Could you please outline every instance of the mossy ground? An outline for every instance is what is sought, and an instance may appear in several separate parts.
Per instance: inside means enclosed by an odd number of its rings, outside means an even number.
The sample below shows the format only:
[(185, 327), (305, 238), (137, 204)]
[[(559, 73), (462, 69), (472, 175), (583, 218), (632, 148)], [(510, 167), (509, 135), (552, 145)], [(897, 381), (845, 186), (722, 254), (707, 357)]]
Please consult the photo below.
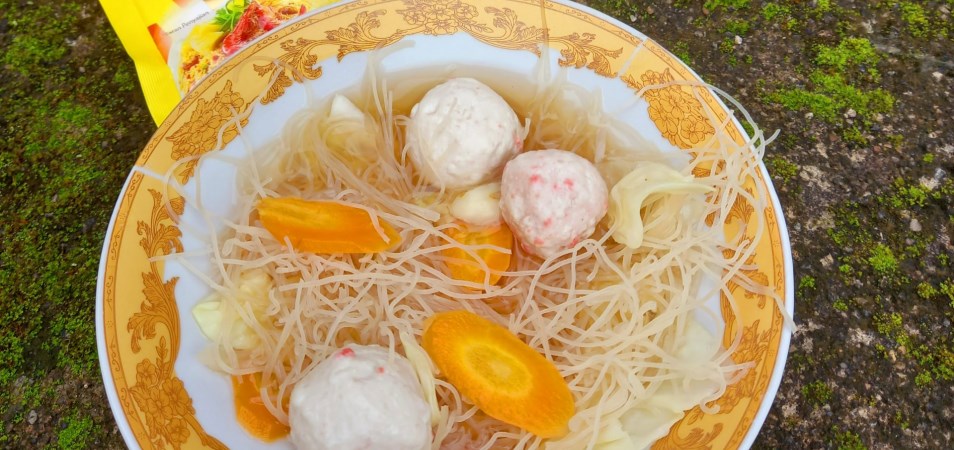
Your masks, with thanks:
[(0, 448), (121, 448), (100, 380), (94, 320), (96, 278), (105, 230), (118, 192), (146, 137), (154, 130), (146, 113), (132, 65), (95, 2), (66, 2), (61, 4), (0, 0), (0, 177), (0, 240), (0, 359)]
[[(951, 322), (954, 318), (954, 186), (954, 123), (953, 0), (909, 1), (612, 0), (587, 2), (659, 40), (711, 82), (738, 96), (765, 129), (783, 131), (767, 158), (791, 231), (798, 283), (796, 318), (802, 330), (796, 335), (779, 396), (755, 446), (767, 448), (949, 448), (954, 421), (950, 399), (954, 362)], [(74, 0), (58, 3), (0, 0), (0, 214), (0, 322), (0, 448), (122, 448), (102, 387), (96, 353), (94, 320), (95, 286), (103, 235), (122, 182), (154, 127), (146, 111), (133, 68), (95, 0)]]
[(668, 47), (711, 83), (727, 90), (743, 103), (765, 130), (782, 132), (764, 159), (783, 204), (792, 239), (796, 277), (796, 320), (801, 329), (794, 337), (786, 372), (776, 401), (756, 443), (757, 448), (951, 448), (954, 413), (950, 399), (954, 380), (954, 188), (954, 60), (954, 0), (917, 1), (779, 0), (677, 0), (669, 1), (588, 1), (589, 5), (611, 13)]

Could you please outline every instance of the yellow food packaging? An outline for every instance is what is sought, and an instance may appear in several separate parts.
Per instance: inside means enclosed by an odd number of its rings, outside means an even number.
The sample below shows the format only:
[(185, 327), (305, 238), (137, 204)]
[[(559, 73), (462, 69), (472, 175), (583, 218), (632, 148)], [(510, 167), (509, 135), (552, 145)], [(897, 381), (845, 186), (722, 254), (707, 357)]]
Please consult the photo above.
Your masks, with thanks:
[(335, 2), (335, 0), (100, 0), (101, 5), (125, 49), (134, 62), (150, 113), (158, 125), (196, 84), (229, 57), (249, 43), (312, 11)]

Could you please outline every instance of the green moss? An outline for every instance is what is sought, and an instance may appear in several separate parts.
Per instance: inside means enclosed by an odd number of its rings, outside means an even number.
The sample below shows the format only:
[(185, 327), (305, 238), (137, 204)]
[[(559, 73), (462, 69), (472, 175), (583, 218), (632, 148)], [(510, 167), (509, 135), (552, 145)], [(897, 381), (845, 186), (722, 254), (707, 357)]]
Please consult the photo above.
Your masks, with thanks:
[(816, 64), (841, 72), (857, 66), (869, 66), (873, 68), (880, 60), (880, 56), (869, 40), (862, 38), (845, 38), (836, 46), (832, 47), (824, 45), (818, 45), (815, 60)]
[(806, 110), (812, 112), (812, 114), (827, 121), (832, 121), (837, 117), (838, 108), (832, 99), (825, 95), (801, 89), (784, 89), (772, 94), (769, 98), (772, 101), (792, 110)]
[(809, 275), (806, 275), (801, 278), (799, 282), (799, 287), (798, 285), (799, 290), (815, 289), (816, 285), (815, 278)]
[[(71, 3), (53, 5), (37, 5), (30, 8), (18, 8), (22, 12), (9, 16), (7, 21), (14, 37), (8, 46), (4, 48), (0, 54), (0, 65), (6, 66), (24, 76), (35, 76), (37, 69), (45, 69), (66, 56), (69, 51), (68, 41), (80, 15), (80, 5)], [(8, 6), (3, 10), (17, 8), (13, 6)]]
[(925, 282), (921, 282), (917, 287), (917, 292), (919, 297), (923, 299), (928, 300), (932, 298), (938, 294), (937, 289), (929, 283)]
[(119, 67), (113, 74), (112, 82), (117, 85), (119, 92), (130, 92), (138, 88), (137, 80), (135, 74), (126, 67)]
[(734, 67), (738, 65), (739, 61), (737, 55), (735, 54), (736, 44), (734, 38), (726, 37), (720, 42), (719, 46), (719, 50), (723, 53), (727, 55), (726, 61), (728, 65)]
[(867, 450), (867, 448), (858, 435), (850, 430), (841, 431), (839, 427), (835, 426), (832, 429), (834, 437), (833, 444), (837, 450)]
[(791, 16), (791, 8), (786, 5), (781, 5), (777, 3), (766, 3), (762, 9), (762, 17), (769, 22), (773, 21), (777, 18), (782, 19), (787, 18)]
[(706, 0), (704, 4), (704, 8), (713, 12), (723, 9), (741, 10), (742, 9), (747, 8), (750, 2), (749, 0)]
[(924, 207), (929, 199), (929, 192), (923, 186), (910, 184), (902, 178), (896, 178), (893, 184), (894, 192), (883, 196), (879, 196), (879, 201), (884, 204), (892, 208), (899, 209), (917, 207)]
[(944, 382), (948, 382), (954, 379), (954, 355), (949, 348), (933, 348), (923, 345), (917, 345), (912, 349), (911, 354), (922, 369), (922, 373), (928, 374), (920, 377), (923, 382), (917, 386), (922, 386), (935, 380)]
[(916, 341), (914, 337), (904, 328), (902, 315), (898, 313), (884, 313), (874, 316), (874, 324), (877, 331), (890, 339), (917, 363), (921, 370), (918, 376), (921, 380), (918, 386), (922, 386), (935, 380), (947, 381), (954, 380), (954, 352), (951, 347), (950, 336), (943, 337), (940, 342), (930, 346)]
[(93, 430), (93, 424), (90, 418), (86, 417), (81, 417), (75, 413), (66, 419), (66, 427), (60, 430), (57, 436), (57, 445), (59, 449), (63, 450), (86, 449), (91, 445), (91, 434)]
[(871, 239), (862, 226), (860, 214), (862, 207), (857, 203), (852, 201), (848, 201), (843, 204), (832, 207), (832, 213), (834, 217), (835, 226), (827, 231), (829, 235), (837, 246), (841, 247), (857, 245), (865, 246), (869, 244)]
[(901, 149), (904, 143), (904, 136), (900, 134), (890, 134), (886, 137), (891, 144), (893, 148), (897, 150)]
[(888, 353), (887, 349), (883, 344), (877, 343), (874, 347), (879, 353), (883, 358), (887, 359), (888, 357)]
[[(116, 197), (145, 137), (155, 128), (143, 105), (134, 66), (110, 27), (100, 24), (101, 17), (88, 4), (32, 2), (27, 6), (0, 0), (5, 30), (4, 45), (0, 46), (0, 116), (4, 121), (0, 141), (0, 209), (5, 220), (0, 221), (0, 323), (0, 415), (5, 421), (0, 448), (41, 448), (58, 443), (66, 448), (89, 448), (101, 441), (115, 447), (118, 437), (109, 437), (108, 417), (98, 414), (88, 417), (76, 416), (73, 412), (104, 408), (96, 396), (72, 391), (73, 383), (92, 384), (99, 378), (94, 322), (96, 282), (103, 237)], [(36, 428), (22, 425), (31, 409), (41, 409), (52, 421), (51, 432), (41, 436)]]
[(935, 200), (949, 199), (954, 197), (954, 179), (949, 178), (945, 181), (943, 185), (936, 189), (931, 193), (930, 197)]
[(899, 268), (899, 263), (892, 251), (889, 247), (883, 244), (877, 244), (871, 251), (870, 255), (867, 260), (870, 265), (877, 275), (888, 276), (895, 274)]
[(827, 403), (832, 399), (833, 393), (830, 387), (822, 381), (815, 381), (802, 387), (802, 395), (812, 404), (817, 407), (819, 407)]
[(891, 111), (894, 105), (894, 98), (888, 93), (879, 88), (871, 91), (864, 91), (847, 83), (841, 75), (824, 73), (820, 71), (814, 71), (809, 77), (810, 81), (816, 86), (817, 92), (832, 99), (835, 106), (840, 110), (854, 109), (858, 115), (864, 118), (870, 117), (875, 113), (885, 113)]
[(799, 172), (799, 166), (780, 156), (773, 156), (765, 158), (765, 162), (771, 174), (782, 181), (783, 185), (789, 183), (796, 178)]
[(671, 48), (672, 53), (676, 56), (687, 65), (692, 65), (692, 61), (691, 57), (689, 53), (689, 47), (687, 42), (683, 41), (677, 41)]
[(924, 266), (930, 262), (922, 256), (933, 239), (930, 234), (901, 232), (902, 236), (891, 234), (884, 236), (873, 234), (873, 221), (886, 219), (874, 219), (887, 214), (893, 220), (905, 220), (900, 217), (900, 211), (889, 207), (879, 208), (877, 204), (863, 205), (850, 201), (832, 207), (831, 211), (835, 225), (827, 230), (836, 248), (846, 250), (836, 259), (839, 263), (838, 270), (842, 281), (848, 285), (860, 281), (867, 283), (876, 282), (886, 288), (899, 289), (905, 288), (910, 279), (908, 273), (902, 270), (902, 262), (907, 261)]
[(770, 2), (763, 5), (761, 12), (762, 17), (766, 22), (773, 23), (780, 23), (783, 28), (787, 30), (795, 30), (798, 26), (798, 19), (793, 16), (792, 9), (789, 5), (780, 4), (778, 3)]
[(17, 35), (13, 40), (0, 59), (4, 65), (9, 65), (14, 67), (23, 75), (29, 75), (25, 68), (32, 65), (41, 65), (50, 64), (62, 58), (67, 52), (65, 45), (52, 45), (34, 36), (26, 35)]
[(922, 162), (929, 164), (933, 163), (935, 158), (935, 155), (931, 153), (926, 153), (922, 158)]
[(878, 113), (886, 113), (893, 110), (895, 100), (891, 94), (879, 88), (869, 91), (865, 91), (847, 83), (841, 75), (829, 74), (816, 70), (808, 77), (813, 86), (811, 90), (797, 89), (781, 89), (768, 98), (792, 110), (802, 110), (811, 112), (818, 118), (831, 123), (835, 122), (841, 114), (850, 109), (854, 110), (860, 117), (867, 119)]
[(874, 317), (874, 323), (877, 331), (882, 334), (894, 340), (897, 345), (904, 347), (910, 346), (910, 339), (903, 327), (903, 317), (898, 313), (880, 314)]
[(816, 0), (815, 5), (816, 3), (815, 10), (817, 13), (822, 14), (829, 12), (831, 9), (831, 0)]
[(720, 51), (724, 53), (732, 53), (735, 47), (735, 44), (733, 39), (726, 37), (720, 42), (719, 47)]
[(838, 299), (833, 302), (833, 308), (839, 311), (846, 312), (849, 308), (848, 303), (843, 299)]
[[(905, 246), (903, 250), (903, 254), (902, 258), (911, 258), (916, 259), (921, 257), (925, 249), (926, 249), (927, 243), (925, 240), (916, 240), (913, 244)], [(923, 261), (921, 261), (922, 267), (923, 265)]]
[[(773, 101), (793, 110), (811, 111), (815, 116), (830, 123), (834, 123), (839, 120), (840, 116), (850, 109), (864, 122), (868, 121), (876, 114), (893, 111), (895, 100), (892, 95), (880, 88), (868, 90), (858, 87), (855, 83), (876, 83), (881, 77), (875, 66), (880, 60), (880, 56), (868, 40), (859, 38), (845, 38), (835, 47), (820, 45), (816, 48), (815, 62), (819, 67), (810, 72), (808, 79), (810, 83), (809, 88), (781, 89), (768, 96), (769, 100)], [(861, 144), (863, 140), (859, 140), (860, 132), (856, 130), (847, 134), (847, 138)]]
[(854, 272), (853, 268), (850, 264), (846, 263), (840, 264), (838, 269), (841, 274), (848, 277), (852, 276)]
[[(104, 179), (117, 179), (117, 174), (106, 174), (111, 168), (104, 162), (103, 142), (109, 142), (111, 133), (122, 128), (106, 129), (110, 119), (93, 106), (65, 100), (51, 104), (31, 99), (25, 106), (31, 109), (33, 121), (19, 131), (23, 144), (17, 152), (13, 163), (37, 168), (28, 172), (14, 170), (5, 173), (0, 181), (0, 189), (12, 195), (10, 206), (20, 204), (17, 214), (23, 221), (4, 225), (3, 230), (9, 241), (0, 254), (0, 261), (14, 269), (0, 280), (0, 286), (4, 292), (19, 292), (21, 297), (35, 301), (3, 302), (3, 322), (20, 325), (0, 332), (0, 340), (8, 350), (0, 356), (0, 382), (6, 381), (10, 372), (19, 370), (27, 362), (37, 368), (59, 367), (79, 373), (92, 374), (96, 370), (95, 331), (92, 320), (93, 298), (100, 243), (97, 239), (78, 241), (95, 218), (77, 208), (88, 203), (91, 195), (102, 195), (104, 203), (116, 193), (104, 190)], [(104, 210), (98, 213), (98, 223), (105, 224)], [(70, 274), (92, 274), (76, 278)], [(89, 300), (79, 301), (85, 295)]]
[(753, 126), (749, 121), (745, 120), (741, 120), (740, 123), (747, 136), (751, 137), (752, 136), (753, 136), (755, 132), (755, 128)]
[(947, 296), (950, 301), (950, 306), (954, 309), (954, 279), (948, 279), (940, 284), (939, 292), (944, 295)]
[(898, 410), (900, 411), (896, 411), (894, 419), (896, 423), (900, 426), (902, 430), (907, 430), (909, 427), (909, 423), (907, 419), (902, 412), (902, 411)]
[(722, 31), (729, 33), (739, 36), (743, 36), (747, 34), (750, 29), (751, 25), (747, 20), (741, 19), (734, 19), (726, 21)]
[(899, 4), (902, 20), (905, 24), (906, 28), (913, 36), (921, 38), (931, 35), (932, 27), (927, 14), (921, 5), (913, 2), (904, 1)]
[(919, 387), (923, 387), (932, 383), (933, 379), (929, 371), (921, 371), (915, 378), (915, 384)]
[(853, 126), (848, 126), (842, 133), (842, 138), (848, 143), (859, 147), (864, 146), (868, 144), (868, 140), (857, 127)]

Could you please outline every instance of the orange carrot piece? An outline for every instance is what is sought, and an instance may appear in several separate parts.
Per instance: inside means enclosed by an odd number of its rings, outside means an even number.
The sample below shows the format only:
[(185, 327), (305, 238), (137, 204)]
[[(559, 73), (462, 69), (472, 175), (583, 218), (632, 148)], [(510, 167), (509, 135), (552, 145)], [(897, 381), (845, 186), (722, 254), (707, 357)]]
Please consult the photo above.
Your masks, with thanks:
[[(512, 250), (513, 238), (511, 231), (507, 225), (503, 223), (497, 226), (473, 230), (469, 229), (464, 225), (459, 229), (448, 230), (448, 235), (453, 239), (465, 245), (491, 245)], [(454, 259), (447, 261), (448, 275), (457, 280), (484, 283), (487, 273), (473, 257), (462, 249), (458, 248), (450, 248), (442, 252), (445, 257)], [(490, 248), (475, 250), (476, 255), (485, 262), (490, 270), (489, 279), (489, 285), (495, 285), (499, 280), (502, 272), (510, 268), (511, 254), (504, 253)]]
[(568, 423), (574, 413), (574, 403), (569, 387), (553, 363), (535, 351), (508, 330), (468, 311), (451, 311), (437, 314), (428, 320), (422, 342), (422, 346), (448, 381), (489, 416), (522, 428), (540, 437), (551, 438), (563, 436), (568, 430)]
[(384, 239), (375, 227), (368, 212), (362, 209), (330, 201), (312, 201), (290, 197), (261, 199), (257, 207), (260, 219), (264, 227), (277, 239), (281, 241), (287, 238), (295, 249), (306, 252), (319, 253), (375, 253), (389, 249), (400, 242), (400, 237), (391, 225), (382, 219), (378, 219), (379, 225), (388, 239)]
[(261, 380), (261, 373), (239, 376), (232, 376), (233, 395), (236, 411), (236, 418), (240, 425), (252, 436), (267, 442), (275, 441), (287, 435), (290, 430), (288, 426), (282, 423), (271, 414), (265, 406), (260, 396)]

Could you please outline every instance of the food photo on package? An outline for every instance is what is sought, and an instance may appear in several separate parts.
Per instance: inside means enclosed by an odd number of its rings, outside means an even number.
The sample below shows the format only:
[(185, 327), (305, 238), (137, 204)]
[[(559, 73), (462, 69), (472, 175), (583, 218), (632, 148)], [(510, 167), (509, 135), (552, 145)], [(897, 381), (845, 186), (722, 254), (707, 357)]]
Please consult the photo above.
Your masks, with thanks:
[(135, 62), (138, 74), (150, 112), (158, 125), (191, 89), (217, 66), (254, 40), (311, 11), (336, 2), (330, 0), (99, 0), (123, 45)]

